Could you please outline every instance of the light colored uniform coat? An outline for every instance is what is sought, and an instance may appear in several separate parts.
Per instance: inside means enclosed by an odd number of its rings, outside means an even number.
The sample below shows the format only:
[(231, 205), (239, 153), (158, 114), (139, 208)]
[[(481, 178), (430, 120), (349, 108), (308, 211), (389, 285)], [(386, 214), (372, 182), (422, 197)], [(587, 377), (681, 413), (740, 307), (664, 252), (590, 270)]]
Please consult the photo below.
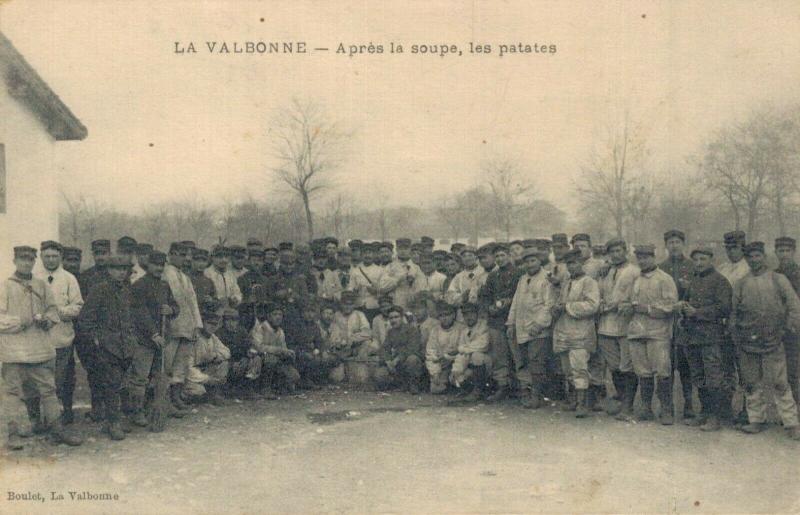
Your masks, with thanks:
[(485, 284), (488, 274), (483, 267), (476, 265), (476, 267), (470, 270), (465, 269), (456, 274), (451, 282), (445, 295), (445, 300), (452, 305), (459, 305), (463, 302), (465, 294), (469, 302), (476, 303), (478, 299), (478, 295), (481, 285)]
[[(414, 284), (421, 279), (422, 273), (419, 267), (410, 260), (404, 262), (399, 260), (396, 260), (386, 266), (380, 280), (380, 290), (384, 293), (393, 293), (393, 299), (395, 304), (404, 308), (408, 307), (409, 302), (414, 292)], [(409, 278), (413, 280), (409, 285)]]
[[(520, 278), (512, 301), (506, 325), (514, 328), (518, 344), (525, 343), (533, 339), (546, 337), (550, 334), (552, 322), (551, 309), (556, 304), (556, 292), (553, 286), (547, 279), (547, 272), (542, 268), (533, 277), (527, 273)], [(535, 329), (534, 334), (530, 333)]]
[(553, 330), (553, 352), (562, 352), (574, 349), (583, 349), (589, 352), (594, 352), (596, 345), (596, 334), (594, 317), (600, 305), (600, 294), (597, 282), (586, 274), (577, 279), (569, 279), (562, 284), (559, 302), (565, 305), (565, 310), (555, 323)]
[[(74, 275), (60, 267), (52, 272), (47, 271), (39, 272), (38, 277), (49, 286), (56, 304), (60, 322), (51, 328), (49, 332), (54, 348), (65, 348), (72, 344), (75, 336), (73, 322), (79, 314), (84, 303), (78, 282)], [(52, 282), (47, 279), (51, 276), (53, 277)]]
[(238, 274), (233, 270), (229, 268), (221, 272), (212, 266), (205, 269), (203, 273), (205, 277), (209, 278), (213, 282), (215, 289), (217, 299), (226, 306), (230, 305), (229, 300), (232, 299), (235, 306), (242, 302), (242, 294), (238, 284), (238, 277), (244, 274)]
[(366, 309), (378, 309), (378, 297), (373, 293), (368, 292), (371, 287), (377, 290), (381, 288), (381, 278), (384, 271), (383, 267), (375, 264), (372, 264), (367, 266), (363, 265), (352, 267), (351, 277), (351, 281), (354, 285), (354, 290), (358, 292), (358, 298), (357, 305), (362, 306)]
[(55, 358), (55, 350), (50, 334), (33, 325), (34, 315), (38, 314), (57, 324), (60, 320), (55, 299), (44, 281), (34, 278), (29, 281), (13, 277), (7, 279), (0, 284), (0, 363), (41, 363)]
[(179, 309), (179, 314), (169, 322), (169, 335), (173, 338), (183, 338), (192, 339), (196, 331), (203, 327), (196, 296), (191, 280), (184, 272), (167, 263), (161, 278), (167, 282)]

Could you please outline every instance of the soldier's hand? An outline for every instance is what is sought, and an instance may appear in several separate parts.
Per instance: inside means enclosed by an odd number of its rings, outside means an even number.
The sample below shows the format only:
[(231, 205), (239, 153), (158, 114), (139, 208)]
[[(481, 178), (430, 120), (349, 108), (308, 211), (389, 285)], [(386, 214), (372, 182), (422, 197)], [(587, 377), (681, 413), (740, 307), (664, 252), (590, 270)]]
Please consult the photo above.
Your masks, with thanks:
[(156, 347), (160, 349), (164, 347), (166, 344), (164, 337), (159, 334), (157, 334), (151, 338)]
[(170, 316), (174, 313), (172, 307), (166, 304), (162, 304), (160, 307), (159, 314), (162, 316)]

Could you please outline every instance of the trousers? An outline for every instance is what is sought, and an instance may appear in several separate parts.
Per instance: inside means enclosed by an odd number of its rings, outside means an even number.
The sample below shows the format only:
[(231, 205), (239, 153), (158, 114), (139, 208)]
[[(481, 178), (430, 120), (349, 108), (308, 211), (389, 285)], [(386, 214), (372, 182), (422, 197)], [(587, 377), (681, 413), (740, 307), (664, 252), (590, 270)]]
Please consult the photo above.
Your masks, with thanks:
[(171, 337), (167, 339), (167, 343), (163, 350), (164, 365), (166, 373), (170, 378), (170, 384), (182, 384), (186, 381), (191, 363), (194, 342), (187, 338), (177, 337)]
[(739, 349), (738, 357), (740, 370), (740, 375), (745, 388), (746, 408), (750, 423), (766, 423), (767, 409), (767, 401), (764, 388), (768, 385), (774, 389), (776, 406), (785, 428), (793, 427), (798, 425), (798, 414), (796, 405), (787, 380), (785, 349), (782, 344), (778, 349), (765, 353), (751, 353)]
[(38, 363), (2, 363), (0, 369), (9, 417), (9, 421), (24, 427), (30, 427), (25, 404), (26, 392), (39, 398), (41, 403), (41, 412), (47, 425), (56, 421), (61, 416), (61, 408), (56, 393), (54, 374), (54, 359)]
[(637, 376), (641, 378), (648, 377), (655, 377), (661, 379), (671, 378), (671, 344), (669, 339), (665, 338), (648, 338), (646, 339), (639, 339), (629, 340), (630, 352), (633, 364), (633, 369)]
[(546, 371), (548, 355), (550, 351), (551, 338), (547, 337), (535, 338), (519, 344), (510, 341), (508, 342), (509, 350), (514, 366), (515, 372), (520, 389), (532, 388), (531, 386), (541, 387), (544, 383), (546, 379)]

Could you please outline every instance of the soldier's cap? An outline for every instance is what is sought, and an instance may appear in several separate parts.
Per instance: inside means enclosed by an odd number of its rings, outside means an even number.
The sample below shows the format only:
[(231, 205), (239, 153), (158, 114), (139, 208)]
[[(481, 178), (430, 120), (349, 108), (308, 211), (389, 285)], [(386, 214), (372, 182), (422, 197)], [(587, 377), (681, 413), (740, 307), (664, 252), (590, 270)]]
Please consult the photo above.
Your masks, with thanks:
[(405, 313), (404, 309), (401, 306), (397, 305), (393, 305), (387, 310), (387, 314), (394, 312), (399, 313), (401, 317), (404, 317)]
[(136, 254), (141, 255), (149, 254), (154, 250), (154, 246), (152, 244), (146, 243), (139, 243), (136, 247)]
[(434, 250), (432, 254), (434, 258), (445, 259), (448, 254), (448, 252), (444, 250)]
[(226, 319), (237, 319), (237, 321), (240, 317), (239, 313), (236, 309), (230, 308), (226, 308), (223, 312), (223, 318)]
[(684, 242), (686, 241), (685, 233), (676, 229), (672, 229), (665, 232), (663, 236), (664, 242), (672, 238), (677, 238)]
[(655, 256), (655, 246), (651, 244), (644, 244), (640, 245), (634, 245), (634, 254), (639, 255), (646, 255)]
[(352, 303), (356, 302), (357, 298), (357, 293), (352, 291), (344, 291), (341, 295), (341, 302), (344, 303)]
[(80, 260), (82, 256), (82, 249), (75, 247), (63, 247), (63, 257), (66, 259), (76, 259)]
[(529, 247), (524, 249), (521, 256), (523, 260), (524, 260), (530, 257), (535, 257), (541, 261), (542, 253), (538, 248), (533, 247)]
[(563, 259), (565, 263), (576, 262), (580, 261), (582, 256), (581, 251), (577, 249), (574, 249), (569, 251), (564, 254)]
[(323, 248), (315, 248), (312, 254), (312, 259), (327, 259), (328, 257), (327, 251)]
[(191, 249), (182, 242), (171, 242), (169, 249), (169, 254), (179, 254)]
[(23, 258), (34, 259), (37, 257), (37, 251), (35, 248), (28, 246), (17, 246), (13, 248), (13, 250), (15, 259), (19, 258)]
[(208, 250), (200, 248), (195, 248), (191, 250), (191, 253), (192, 259), (201, 259), (206, 260), (208, 259), (210, 254)]
[(93, 253), (102, 252), (110, 252), (111, 248), (111, 244), (110, 240), (106, 239), (98, 239), (91, 242), (91, 250)]
[(279, 311), (283, 312), (284, 310), (282, 303), (271, 301), (265, 301), (258, 304), (264, 312), (262, 313), (270, 314)]
[(394, 250), (394, 245), (392, 242), (388, 241), (384, 241), (380, 243), (380, 248), (386, 248), (390, 250), (390, 251)]
[(376, 245), (373, 243), (364, 243), (360, 248), (362, 254), (365, 253), (374, 253), (378, 251), (380, 247), (378, 246), (380, 245)]
[(166, 254), (160, 251), (153, 251), (148, 254), (148, 263), (156, 265), (165, 265), (167, 258)]
[(137, 241), (133, 238), (129, 236), (123, 236), (117, 240), (117, 251), (130, 252), (135, 251), (137, 245)]
[(765, 251), (765, 246), (764, 242), (760, 241), (754, 241), (749, 243), (744, 246), (743, 251), (745, 255), (750, 255), (755, 252), (758, 252), (764, 255)]
[(329, 237), (325, 237), (324, 240), (326, 244), (333, 244), (337, 246), (337, 248), (339, 244), (339, 240), (337, 238), (330, 236)]
[(229, 248), (225, 247), (222, 245), (214, 245), (212, 248), (210, 253), (211, 257), (225, 257), (230, 256), (231, 253)]
[(448, 253), (445, 259), (449, 261), (453, 261), (457, 263), (461, 263), (461, 259), (459, 254), (453, 252), (449, 253)]
[(364, 242), (362, 240), (358, 239), (354, 239), (349, 241), (347, 245), (351, 249), (361, 248), (364, 246)]
[(407, 238), (397, 238), (395, 242), (397, 248), (409, 248), (411, 245), (411, 239)]
[(695, 254), (700, 254), (708, 256), (709, 258), (713, 258), (714, 254), (713, 250), (709, 247), (705, 246), (700, 246), (702, 247), (697, 247), (692, 250), (689, 257), (694, 258)]
[(59, 243), (55, 241), (51, 240), (47, 240), (40, 243), (40, 251), (45, 252), (43, 251), (53, 249), (63, 254), (63, 246)]
[(746, 241), (746, 236), (745, 232), (740, 230), (728, 232), (723, 235), (723, 237), (725, 246), (744, 246)]
[(195, 248), (197, 247), (196, 243), (192, 240), (184, 240), (179, 243), (181, 243), (187, 248), (191, 248), (189, 249)]
[(473, 246), (469, 245), (465, 245), (462, 249), (461, 247), (460, 253), (462, 256), (467, 253), (470, 253), (474, 255), (477, 255), (477, 249)]
[(521, 240), (514, 240), (508, 243), (509, 247), (515, 245), (523, 246), (524, 248), (523, 241)]
[(378, 299), (378, 303), (381, 304), (385, 304), (390, 303), (388, 304), (393, 304), (393, 299), (391, 295), (380, 295)]
[(543, 238), (538, 238), (533, 240), (536, 246), (541, 249), (546, 251), (550, 251), (549, 250), (552, 244), (550, 240)]
[(129, 257), (124, 255), (111, 255), (106, 262), (106, 267), (111, 268), (132, 268), (132, 263)]
[(796, 240), (793, 238), (785, 236), (775, 238), (774, 248), (787, 248), (796, 249)]
[(293, 243), (291, 242), (280, 242), (278, 245), (278, 250), (282, 252), (285, 251), (293, 251), (294, 247)]
[(625, 240), (620, 238), (612, 238), (605, 244), (606, 252), (611, 252), (612, 249), (616, 247), (621, 247), (627, 251), (627, 244)]
[(572, 236), (571, 240), (571, 244), (573, 245), (578, 241), (584, 241), (590, 244), (591, 244), (591, 238), (589, 234), (585, 233), (577, 233)]
[(482, 245), (477, 248), (477, 255), (480, 257), (491, 255), (493, 254), (494, 250), (494, 244), (492, 243), (489, 243)]
[(227, 249), (230, 255), (236, 257), (246, 257), (247, 253), (247, 249), (243, 246), (236, 244), (238, 245), (230, 245)]
[(352, 255), (352, 251), (350, 248), (346, 247), (342, 247), (337, 250), (337, 254), (339, 257), (346, 256), (351, 257)]
[(419, 242), (415, 242), (410, 245), (411, 250), (415, 252), (420, 252), (424, 250), (425, 246)]
[(593, 255), (598, 256), (603, 256), (607, 254), (606, 246), (602, 245), (593, 245), (592, 247), (592, 251)]
[(252, 247), (247, 251), (248, 255), (248, 257), (259, 257), (263, 258), (265, 254), (265, 251), (261, 248), (256, 247)]
[(436, 303), (436, 307), (437, 317), (445, 314), (453, 314), (456, 310), (456, 306), (450, 304), (444, 301), (439, 301)]
[(471, 313), (476, 313), (480, 310), (477, 304), (472, 302), (465, 302), (460, 307), (462, 314), (470, 312)]
[(246, 245), (248, 248), (257, 247), (263, 247), (263, 242), (257, 238), (253, 237), (251, 237), (246, 240)]
[(567, 246), (569, 245), (568, 236), (564, 233), (556, 233), (551, 236), (552, 245), (558, 245)]
[(434, 239), (428, 236), (423, 236), (419, 239), (421, 243), (428, 247), (432, 247), (435, 243)]

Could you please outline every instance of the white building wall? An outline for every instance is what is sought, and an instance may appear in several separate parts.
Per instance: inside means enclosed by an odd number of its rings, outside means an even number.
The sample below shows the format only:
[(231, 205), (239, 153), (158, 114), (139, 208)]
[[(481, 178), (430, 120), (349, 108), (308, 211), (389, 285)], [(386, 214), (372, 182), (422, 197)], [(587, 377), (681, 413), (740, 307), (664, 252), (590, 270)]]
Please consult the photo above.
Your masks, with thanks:
[(0, 278), (5, 278), (13, 272), (13, 246), (26, 245), (38, 248), (41, 241), (58, 238), (58, 208), (59, 198), (58, 173), (53, 167), (54, 147), (56, 143), (39, 120), (19, 101), (9, 96), (4, 84), (0, 83), (0, 143), (5, 145), (7, 200), (6, 214), (0, 214)]

